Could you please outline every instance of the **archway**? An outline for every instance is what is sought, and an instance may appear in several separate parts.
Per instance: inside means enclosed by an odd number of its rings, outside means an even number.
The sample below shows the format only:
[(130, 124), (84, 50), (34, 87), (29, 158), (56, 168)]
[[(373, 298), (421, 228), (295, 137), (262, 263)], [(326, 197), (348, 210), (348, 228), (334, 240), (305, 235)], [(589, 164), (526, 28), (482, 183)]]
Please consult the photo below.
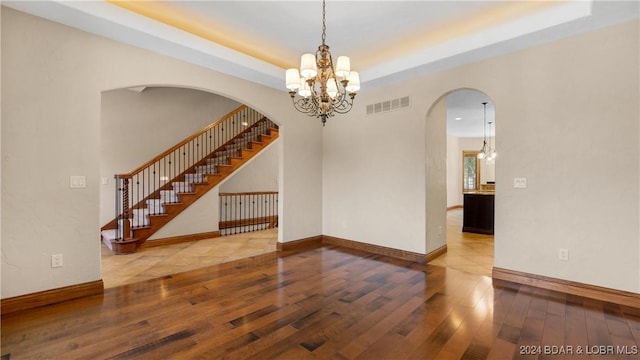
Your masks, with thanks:
[[(101, 143), (100, 169), (102, 180), (100, 192), (100, 206), (101, 226), (113, 218), (115, 189), (113, 183), (113, 174), (120, 174), (134, 169), (168, 149), (173, 152), (174, 145), (203, 129), (209, 129), (211, 124), (231, 113), (237, 113), (242, 104), (225, 96), (192, 88), (169, 86), (150, 86), (144, 87), (116, 89), (102, 92)], [(264, 228), (264, 223), (257, 224), (257, 214), (275, 210), (277, 215), (278, 200), (272, 195), (279, 192), (281, 159), (278, 143), (264, 149), (260, 155), (225, 179), (205, 194), (183, 212), (147, 240), (145, 248), (154, 247), (158, 244), (170, 246), (161, 254), (150, 254), (145, 261), (137, 261), (147, 275), (134, 275), (139, 281), (149, 274), (160, 275), (163, 267), (168, 271), (180, 272), (190, 270), (189, 266), (207, 266), (219, 262), (256, 255), (261, 250), (258, 245), (269, 241), (253, 241), (251, 246), (237, 246), (228, 243), (225, 251), (216, 251), (211, 261), (204, 260), (203, 254), (190, 254), (197, 257), (190, 260), (184, 257), (176, 268), (170, 256), (183, 249), (174, 245), (198, 240), (199, 244), (207, 243), (206, 239), (226, 234), (222, 232), (223, 212), (221, 204), (226, 203), (220, 195), (241, 197), (231, 204), (240, 210), (231, 214), (252, 218), (232, 230), (236, 235), (250, 228)], [(155, 188), (176, 190), (168, 202), (179, 202), (183, 195), (179, 192), (195, 192), (195, 185), (171, 182), (173, 178), (189, 166), (184, 159), (191, 157), (197, 159), (208, 156), (208, 148), (215, 149), (219, 144), (229, 144), (229, 138), (234, 136), (232, 128), (239, 134), (251, 129), (254, 122), (262, 117), (250, 116), (254, 112), (247, 114), (247, 123), (240, 117), (225, 121), (223, 125), (227, 132), (208, 132), (198, 136), (193, 146), (181, 145), (178, 155), (169, 158), (169, 163), (160, 161), (158, 167), (153, 166), (153, 179), (149, 185), (150, 172), (142, 174), (142, 190)], [(275, 251), (278, 233), (277, 227), (271, 234), (273, 241), (265, 250)], [(111, 277), (106, 276), (103, 257), (103, 279), (106, 287), (113, 285)], [(269, 200), (270, 204), (253, 208), (246, 203)], [(216, 162), (206, 166), (217, 168), (225, 163)], [(162, 266), (149, 259), (155, 258), (163, 262)], [(133, 277), (122, 268), (117, 271)], [(204, 180), (191, 180), (196, 184)], [(202, 169), (208, 173), (215, 170)], [(183, 160), (183, 151), (188, 153)], [(260, 196), (268, 192), (270, 196)]]
[[(475, 89), (463, 88), (449, 91), (438, 98), (429, 109), (426, 120), (426, 181), (426, 234), (427, 260), (438, 265), (446, 265), (455, 264), (461, 269), (489, 275), (493, 264), (493, 235), (481, 235), (469, 232), (463, 232), (463, 217), (464, 193), (474, 193), (482, 191), (492, 200), (495, 183), (495, 158), (477, 159), (476, 155), (482, 148), (485, 141), (488, 147), (495, 149), (495, 105), (487, 94)], [(471, 163), (477, 164), (477, 172), (465, 172), (463, 153), (472, 153)], [(467, 252), (461, 257), (459, 253), (461, 245), (465, 251), (471, 251), (475, 248), (483, 249), (476, 254)], [(473, 189), (464, 190), (464, 180), (472, 178)], [(486, 101), (486, 118), (483, 110)]]

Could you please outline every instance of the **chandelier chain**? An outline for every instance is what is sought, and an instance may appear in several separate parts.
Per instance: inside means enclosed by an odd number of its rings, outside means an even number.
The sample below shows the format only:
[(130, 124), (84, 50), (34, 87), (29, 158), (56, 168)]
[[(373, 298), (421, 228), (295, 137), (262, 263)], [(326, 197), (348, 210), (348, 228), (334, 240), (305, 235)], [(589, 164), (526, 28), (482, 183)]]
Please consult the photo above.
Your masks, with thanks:
[(323, 0), (322, 7), (322, 45), (325, 45), (326, 35), (326, 10), (325, 1)]
[(484, 139), (486, 142), (486, 108), (487, 102), (483, 102), (484, 112)]

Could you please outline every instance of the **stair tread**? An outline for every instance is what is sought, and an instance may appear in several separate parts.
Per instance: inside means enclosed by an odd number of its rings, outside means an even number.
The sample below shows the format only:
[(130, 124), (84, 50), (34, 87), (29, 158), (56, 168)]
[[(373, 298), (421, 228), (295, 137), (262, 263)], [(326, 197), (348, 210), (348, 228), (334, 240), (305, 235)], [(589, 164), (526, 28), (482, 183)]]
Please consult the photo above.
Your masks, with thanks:
[[(194, 187), (196, 185), (206, 185), (210, 184), (206, 181), (202, 181), (204, 182), (194, 183), (193, 182)], [(214, 176), (218, 176), (221, 174), (207, 174), (203, 173), (201, 175)]]
[(131, 226), (130, 229), (134, 230), (149, 229), (153, 227), (150, 225), (147, 225), (143, 226)]

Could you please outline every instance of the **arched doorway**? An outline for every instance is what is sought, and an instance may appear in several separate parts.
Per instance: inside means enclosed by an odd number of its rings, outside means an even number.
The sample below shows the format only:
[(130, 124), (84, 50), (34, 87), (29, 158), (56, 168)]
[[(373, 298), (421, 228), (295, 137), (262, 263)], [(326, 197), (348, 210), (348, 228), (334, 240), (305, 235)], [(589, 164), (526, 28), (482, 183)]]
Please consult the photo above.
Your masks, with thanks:
[[(100, 204), (101, 226), (114, 217), (114, 197), (116, 193), (113, 174), (123, 174), (160, 155), (167, 158), (153, 163), (152, 168), (130, 181), (134, 193), (151, 196), (155, 188), (161, 193), (158, 202), (178, 203), (185, 197), (195, 194), (198, 185), (201, 196), (182, 213), (151, 236), (135, 254), (117, 255), (118, 259), (112, 259), (113, 252), (102, 246), (102, 277), (106, 288), (194, 269), (276, 250), (278, 227), (272, 228), (263, 215), (268, 211), (271, 218), (277, 215), (280, 169), (279, 145), (277, 141), (264, 149), (249, 163), (203, 192), (206, 174), (218, 173), (219, 165), (230, 166), (228, 157), (238, 158), (242, 144), (232, 143), (236, 138), (255, 142), (260, 136), (262, 116), (254, 116), (243, 104), (224, 96), (192, 88), (171, 86), (148, 86), (102, 91), (100, 169), (101, 173)], [(198, 166), (193, 177), (188, 180), (186, 174), (179, 179), (180, 174), (190, 167), (186, 160), (194, 157), (192, 169), (221, 149), (228, 148), (229, 143), (232, 149), (222, 151), (224, 156), (216, 155), (214, 161)], [(235, 196), (233, 216), (240, 215), (243, 219), (223, 218), (223, 204), (222, 195)], [(147, 225), (139, 219), (149, 215), (152, 209), (162, 213), (155, 206), (138, 207), (138, 214), (137, 227)], [(225, 220), (238, 236), (220, 238)], [(252, 230), (264, 230), (269, 225), (269, 234), (242, 236), (238, 233)], [(212, 127), (217, 129), (224, 126), (227, 131), (203, 131)], [(192, 137), (188, 145), (175, 145)], [(168, 150), (171, 155), (161, 155)]]
[[(482, 200), (493, 200), (495, 188), (495, 157), (487, 156), (481, 159), (476, 156), (484, 147), (488, 155), (490, 148), (495, 151), (495, 106), (489, 95), (474, 89), (457, 89), (443, 94), (431, 107), (427, 115), (426, 134), (426, 200), (427, 252), (434, 255), (428, 258), (431, 264), (446, 266), (469, 272), (490, 276), (493, 265), (493, 234), (489, 235), (466, 231), (462, 231), (464, 223), (464, 205), (465, 193), (483, 194)], [(490, 215), (493, 220), (493, 208)]]

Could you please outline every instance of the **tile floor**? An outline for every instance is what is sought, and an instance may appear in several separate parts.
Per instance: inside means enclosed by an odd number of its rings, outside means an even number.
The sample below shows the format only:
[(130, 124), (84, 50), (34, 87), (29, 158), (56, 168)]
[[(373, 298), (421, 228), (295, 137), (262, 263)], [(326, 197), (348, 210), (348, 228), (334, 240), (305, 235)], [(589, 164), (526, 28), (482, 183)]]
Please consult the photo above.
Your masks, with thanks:
[(491, 276), (494, 260), (494, 236), (481, 234), (465, 233), (461, 232), (463, 221), (463, 209), (455, 209), (447, 212), (447, 253), (431, 261), (430, 264), (441, 266), (479, 275)]
[[(109, 288), (209, 266), (276, 250), (277, 236), (277, 228), (261, 231), (234, 235), (158, 247), (144, 248), (134, 254), (122, 255), (114, 255), (103, 243), (102, 248), (102, 274), (105, 288)], [(490, 276), (493, 265), (493, 236), (467, 233), (462, 233), (462, 209), (448, 211), (447, 228), (447, 253), (430, 262), (430, 264), (451, 268), (474, 274)]]
[(109, 288), (201, 268), (269, 252), (276, 251), (277, 237), (277, 229), (269, 229), (260, 231), (233, 235), (163, 246), (144, 248), (133, 254), (121, 255), (115, 255), (102, 243), (102, 275), (105, 288)]

